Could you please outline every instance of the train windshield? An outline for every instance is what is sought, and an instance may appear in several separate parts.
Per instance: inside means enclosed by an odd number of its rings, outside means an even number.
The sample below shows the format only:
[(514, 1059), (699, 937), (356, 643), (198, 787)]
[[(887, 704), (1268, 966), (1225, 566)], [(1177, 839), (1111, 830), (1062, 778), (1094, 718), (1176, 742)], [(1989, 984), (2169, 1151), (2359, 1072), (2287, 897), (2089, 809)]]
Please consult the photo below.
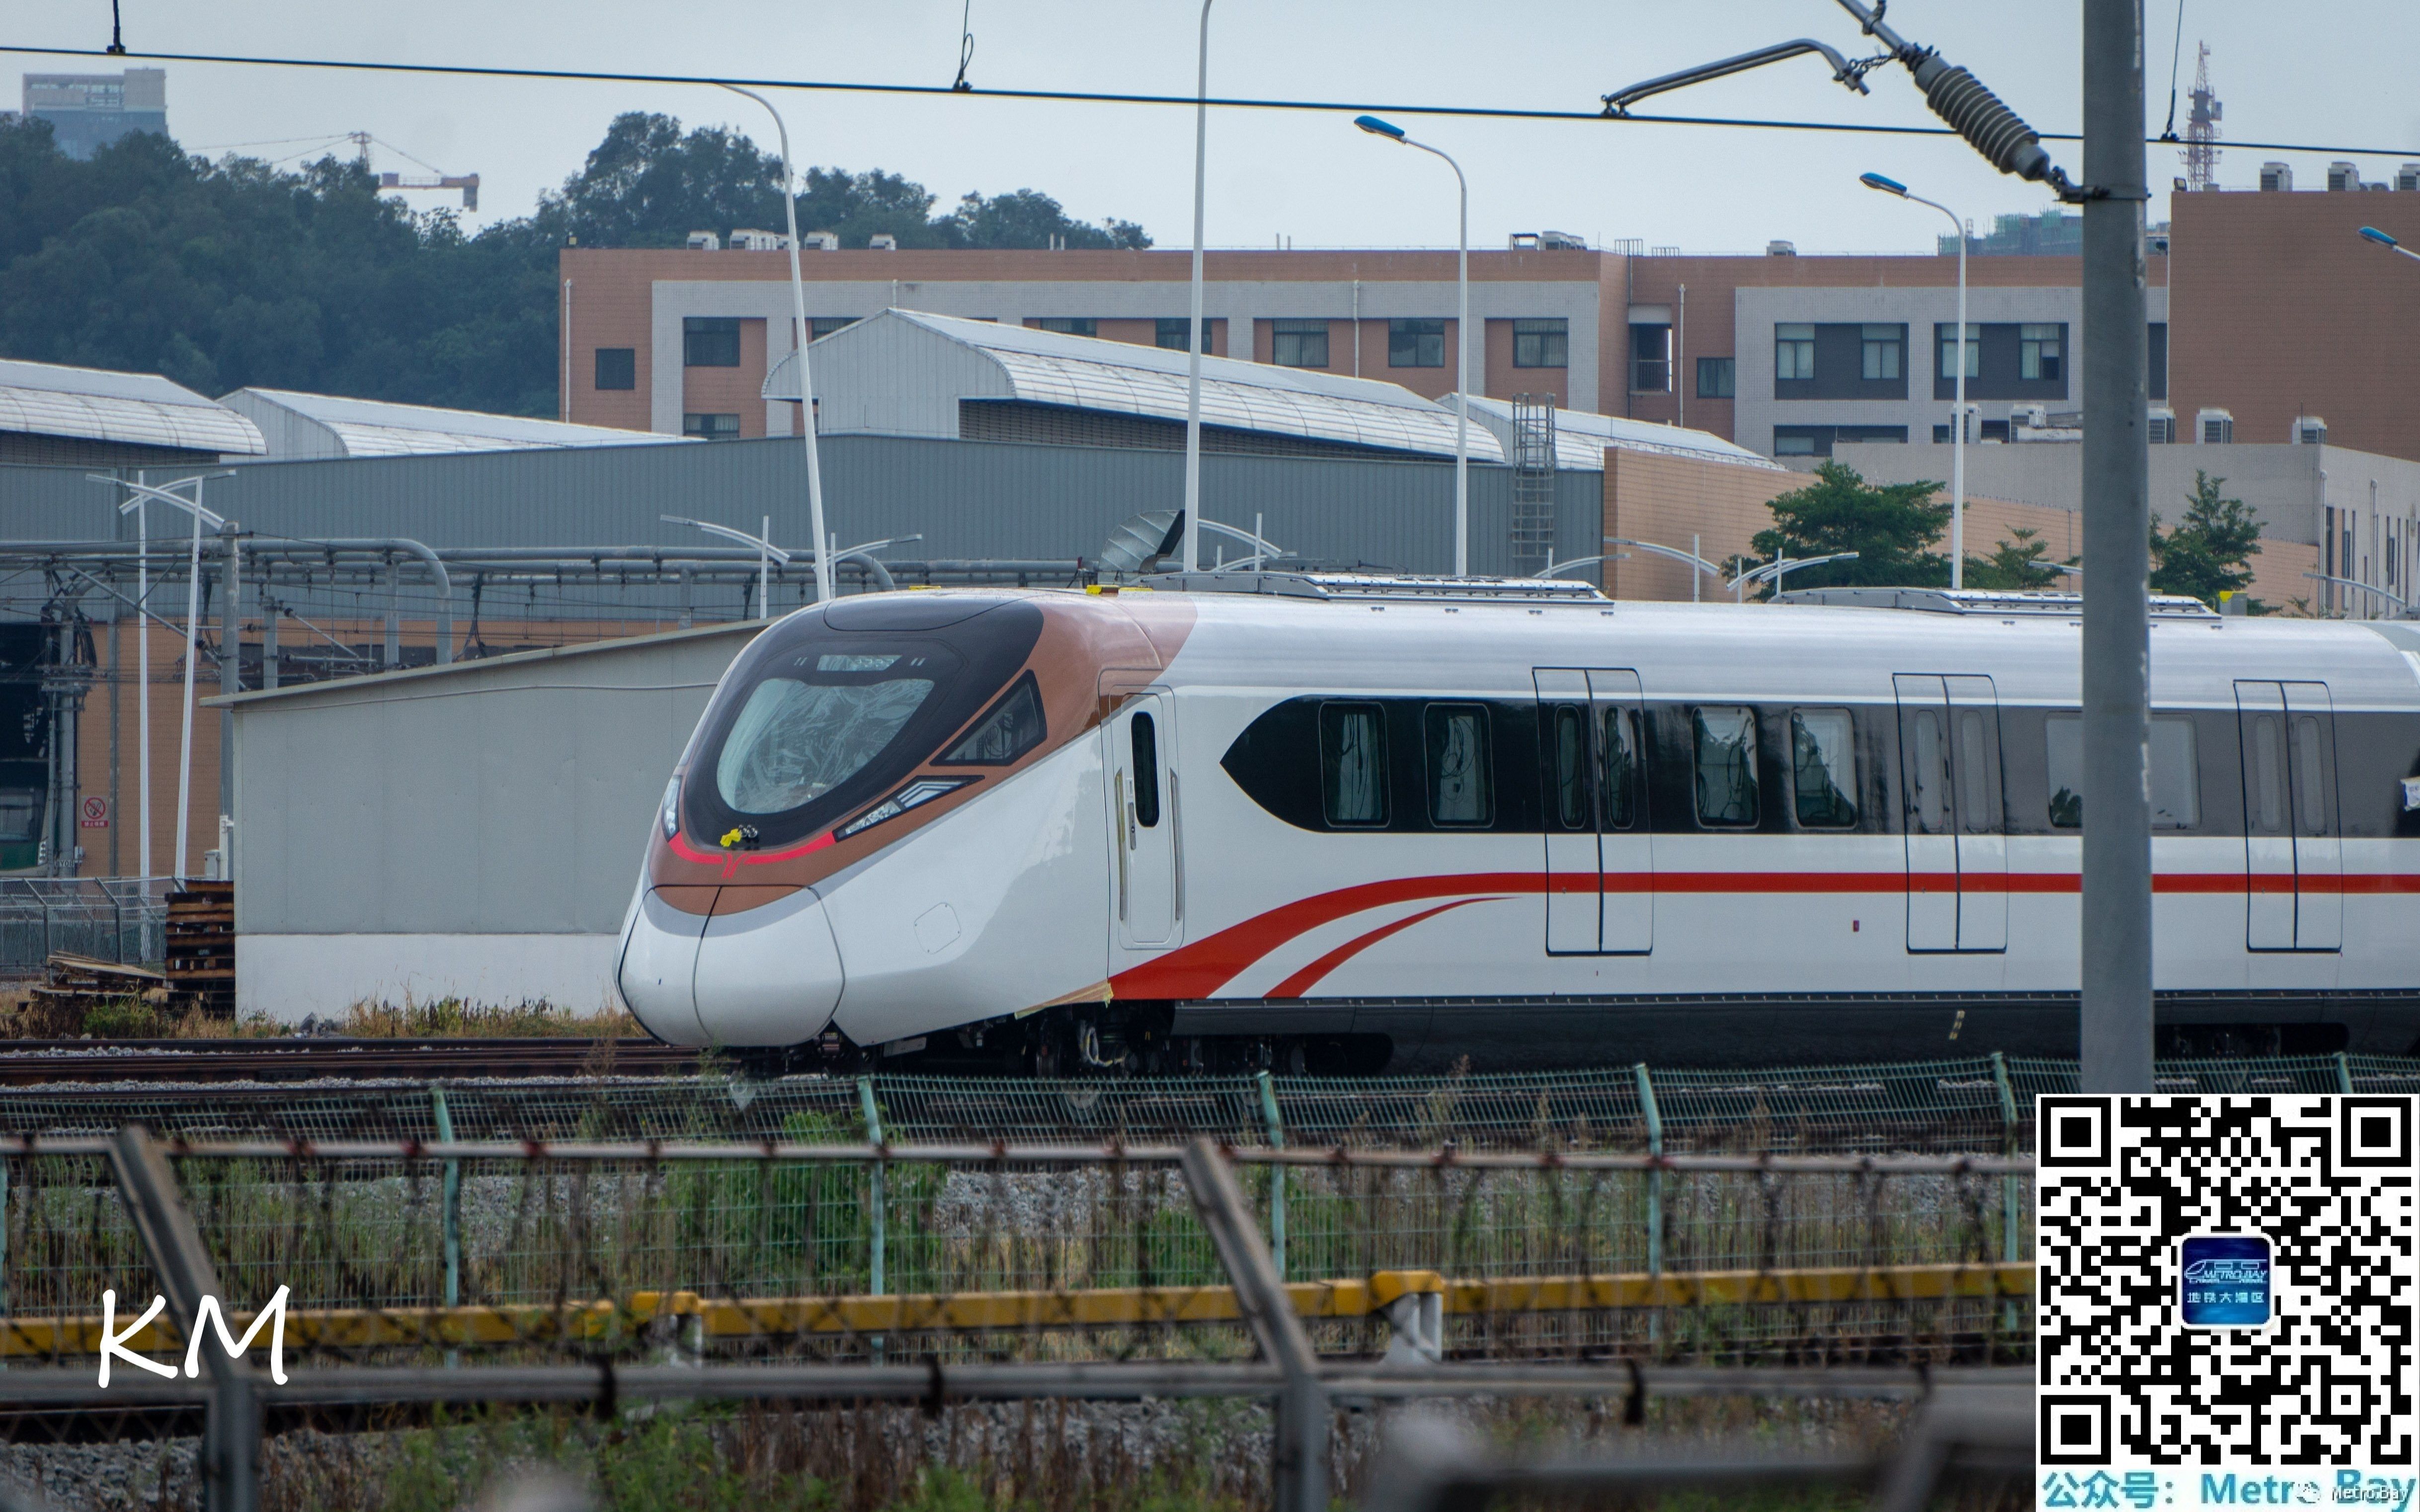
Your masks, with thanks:
[(739, 814), (768, 815), (787, 812), (825, 795), (865, 767), (894, 742), (913, 714), (932, 697), (936, 671), (931, 655), (893, 652), (876, 654), (820, 654), (788, 675), (769, 675), (751, 691), (725, 740), (716, 766), (717, 784), (723, 802)]

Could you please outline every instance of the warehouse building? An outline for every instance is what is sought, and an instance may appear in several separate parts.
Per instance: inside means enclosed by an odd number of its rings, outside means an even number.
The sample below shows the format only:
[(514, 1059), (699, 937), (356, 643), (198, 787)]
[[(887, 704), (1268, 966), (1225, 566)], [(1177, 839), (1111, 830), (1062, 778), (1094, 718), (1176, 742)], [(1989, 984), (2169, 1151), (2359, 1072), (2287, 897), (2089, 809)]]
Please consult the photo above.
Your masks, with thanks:
[(0, 360), (0, 464), (44, 465), (69, 468), (174, 466), (214, 463), (225, 456), (258, 456), (267, 451), (261, 432), (251, 421), (207, 397), (159, 376)]
[(260, 431), (271, 458), (354, 457), (671, 442), (679, 438), (522, 417), (249, 387), (222, 395), (218, 403), (250, 420)]

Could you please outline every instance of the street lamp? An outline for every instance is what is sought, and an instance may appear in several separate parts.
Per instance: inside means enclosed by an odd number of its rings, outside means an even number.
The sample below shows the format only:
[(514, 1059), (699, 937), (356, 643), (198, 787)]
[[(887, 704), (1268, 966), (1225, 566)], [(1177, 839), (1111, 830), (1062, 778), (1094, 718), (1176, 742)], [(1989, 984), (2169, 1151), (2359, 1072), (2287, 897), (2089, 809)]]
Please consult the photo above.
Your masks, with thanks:
[[(771, 544), (769, 536), (769, 516), (762, 517), (763, 535), (752, 535), (735, 528), (682, 517), (660, 513), (659, 521), (692, 527), (713, 535), (755, 547), (759, 552), (760, 569), (758, 606), (760, 618), (770, 618), (769, 596), (769, 563), (777, 560), (786, 566), (792, 560), (790, 553)], [(816, 560), (819, 568), (824, 565), (825, 552), (818, 550)]]
[(2402, 246), (2397, 239), (2375, 227), (2366, 225), (2359, 228), (2358, 234), (2364, 239), (2383, 246), (2390, 250), (2415, 260), (2420, 260), (2420, 254)]
[(1402, 129), (1368, 114), (1356, 117), (1354, 124), (1363, 131), (1435, 155), (1446, 162), (1455, 174), (1460, 193), (1457, 278), (1458, 291), (1456, 388), (1456, 464), (1455, 486), (1456, 509), (1454, 577), (1468, 577), (1467, 540), (1467, 401), (1470, 344), (1468, 338), (1467, 224), (1467, 183), (1457, 162), (1442, 150), (1409, 138)]
[(810, 378), (807, 348), (811, 332), (804, 302), (790, 152), (785, 124), (779, 111), (763, 95), (725, 83), (720, 86), (762, 104), (776, 121), (783, 167), (783, 197), (787, 225), (789, 268), (796, 327), (794, 334), (799, 405), (799, 421), (803, 439), (808, 483), (811, 530), (818, 546), (814, 564), (818, 602), (829, 603), (833, 597), (832, 570), (821, 545), (825, 541), (824, 514), (816, 441), (815, 409)]
[(1206, 66), (1207, 28), (1212, 0), (1202, 0), (1198, 52), (1197, 122), (1193, 238), (1190, 282), (1188, 376), (1182, 562), (1187, 574), (1198, 571), (1200, 536), (1201, 375), (1203, 336), (1204, 202), (1206, 161)]
[(1968, 347), (1967, 304), (1966, 233), (1963, 223), (1943, 204), (1913, 194), (1906, 186), (1876, 172), (1861, 174), (1860, 181), (1869, 188), (1933, 208), (1951, 220), (1958, 242), (1957, 357), (1955, 366), (1952, 436), (1953, 456), (1953, 514), (1951, 525), (1951, 590), (1962, 590), (1963, 446), (1966, 423), (1964, 386)]

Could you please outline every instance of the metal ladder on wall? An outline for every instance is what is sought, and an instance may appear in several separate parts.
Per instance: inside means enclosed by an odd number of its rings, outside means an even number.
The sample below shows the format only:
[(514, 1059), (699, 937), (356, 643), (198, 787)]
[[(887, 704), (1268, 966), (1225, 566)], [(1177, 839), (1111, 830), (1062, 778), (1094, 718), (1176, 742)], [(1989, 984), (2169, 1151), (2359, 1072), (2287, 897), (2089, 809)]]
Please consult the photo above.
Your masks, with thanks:
[(1513, 470), (1511, 517), (1511, 563), (1512, 574), (1526, 576), (1542, 571), (1551, 563), (1555, 546), (1555, 491), (1556, 444), (1554, 433), (1555, 394), (1521, 394), (1512, 397)]

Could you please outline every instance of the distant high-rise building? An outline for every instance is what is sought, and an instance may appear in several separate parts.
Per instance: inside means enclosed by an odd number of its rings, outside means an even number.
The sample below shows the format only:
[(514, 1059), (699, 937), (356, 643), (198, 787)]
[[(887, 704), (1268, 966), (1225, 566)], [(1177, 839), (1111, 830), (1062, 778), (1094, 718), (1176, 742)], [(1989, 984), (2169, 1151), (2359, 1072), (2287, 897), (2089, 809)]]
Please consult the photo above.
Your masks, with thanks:
[(73, 158), (89, 158), (97, 149), (132, 131), (167, 132), (164, 69), (130, 68), (121, 74), (24, 74), (23, 81), (23, 115), (50, 121), (59, 148)]
[[(1997, 214), (1993, 231), (1988, 235), (1970, 235), (1967, 251), (1974, 255), (2081, 255), (2081, 216), (2070, 215), (2053, 208), (2034, 213)], [(1957, 237), (1937, 238), (1940, 254), (1952, 256), (1958, 250)]]

